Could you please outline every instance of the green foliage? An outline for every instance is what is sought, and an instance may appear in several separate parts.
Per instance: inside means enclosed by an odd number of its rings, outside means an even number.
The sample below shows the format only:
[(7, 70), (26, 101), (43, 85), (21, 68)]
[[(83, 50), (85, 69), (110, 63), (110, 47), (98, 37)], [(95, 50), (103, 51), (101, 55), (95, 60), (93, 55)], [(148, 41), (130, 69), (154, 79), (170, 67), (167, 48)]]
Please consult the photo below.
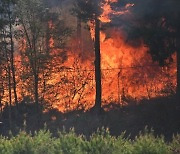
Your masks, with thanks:
[(57, 154), (61, 153), (66, 154), (82, 154), (84, 153), (83, 148), (84, 150), (85, 143), (84, 138), (81, 136), (77, 136), (74, 131), (74, 129), (71, 129), (69, 133), (64, 132), (66, 131), (60, 132), (59, 133), (59, 137), (56, 141), (56, 143), (55, 147), (56, 151)]
[(125, 133), (116, 138), (116, 137), (111, 136), (109, 130), (103, 128), (98, 130), (88, 139), (81, 135), (76, 135), (75, 131), (72, 128), (68, 133), (64, 131), (59, 133), (59, 137), (52, 137), (51, 133), (45, 129), (35, 133), (34, 135), (28, 134), (22, 130), (17, 136), (13, 136), (9, 138), (4, 137), (0, 135), (0, 153), (3, 154), (165, 154), (178, 153), (180, 149), (180, 135), (173, 136), (173, 140), (171, 144), (166, 143), (163, 137), (155, 137), (152, 131), (148, 132), (145, 128), (145, 132), (140, 134), (132, 141), (124, 136)]
[(0, 153), (3, 154), (11, 154), (13, 149), (11, 141), (7, 138), (0, 136)]
[(45, 129), (43, 130), (38, 131), (40, 132), (35, 133), (34, 139), (33, 141), (34, 149), (34, 153), (37, 154), (50, 154), (54, 153), (55, 149), (54, 148), (55, 143), (55, 139), (54, 139), (49, 131), (46, 131)]
[(33, 142), (33, 138), (29, 135), (26, 133), (22, 131), (23, 132), (21, 132), (16, 136), (11, 138), (10, 141), (12, 148), (12, 154), (30, 154), (34, 153), (33, 148), (34, 150)]
[(114, 148), (114, 144), (116, 139), (110, 135), (109, 130), (107, 129), (102, 128), (101, 130), (97, 130), (97, 132), (93, 134), (90, 138), (90, 141), (87, 143), (86, 148), (87, 153), (92, 154), (103, 154), (107, 153), (109, 154), (113, 152)]
[(132, 154), (133, 152), (133, 148), (131, 140), (127, 139), (125, 139), (124, 134), (125, 136), (125, 132), (123, 133), (117, 138), (115, 142), (113, 154), (121, 154), (119, 153), (126, 154)]
[(170, 143), (171, 148), (171, 152), (172, 151), (175, 153), (180, 153), (180, 134), (177, 134), (177, 135), (173, 137), (173, 140), (171, 144)]
[(169, 154), (170, 152), (168, 145), (166, 144), (163, 137), (156, 137), (153, 135), (153, 131), (148, 132), (146, 128), (144, 133), (140, 133), (138, 137), (136, 137), (136, 138), (133, 145), (134, 148), (133, 151), (134, 154)]

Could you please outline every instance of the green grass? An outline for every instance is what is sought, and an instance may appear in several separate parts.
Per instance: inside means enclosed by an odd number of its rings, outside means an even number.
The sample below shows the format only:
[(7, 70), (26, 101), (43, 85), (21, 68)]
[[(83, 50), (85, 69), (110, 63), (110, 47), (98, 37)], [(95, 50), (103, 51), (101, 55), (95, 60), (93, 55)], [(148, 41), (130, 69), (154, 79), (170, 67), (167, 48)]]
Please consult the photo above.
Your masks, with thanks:
[(174, 136), (172, 142), (165, 142), (164, 137), (158, 137), (154, 135), (152, 129), (150, 132), (146, 129), (142, 132), (133, 140), (124, 137), (124, 132), (119, 137), (115, 137), (111, 136), (108, 129), (101, 128), (103, 129), (98, 130), (94, 133), (88, 138), (82, 135), (77, 135), (72, 128), (69, 132), (62, 131), (64, 132), (58, 132), (58, 137), (53, 137), (50, 131), (44, 129), (39, 131), (34, 134), (28, 134), (22, 130), (19, 134), (15, 136), (6, 137), (0, 136), (0, 154), (171, 154), (180, 152), (180, 135)]

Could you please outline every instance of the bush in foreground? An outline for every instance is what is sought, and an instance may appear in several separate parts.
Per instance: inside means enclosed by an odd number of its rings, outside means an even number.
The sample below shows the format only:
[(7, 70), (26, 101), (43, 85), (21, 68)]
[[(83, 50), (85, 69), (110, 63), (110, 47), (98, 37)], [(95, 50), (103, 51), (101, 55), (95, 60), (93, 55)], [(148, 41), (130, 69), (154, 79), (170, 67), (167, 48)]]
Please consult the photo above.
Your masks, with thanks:
[(46, 130), (42, 130), (38, 132), (37, 131), (34, 135), (30, 134), (25, 133), (27, 132), (22, 131), (16, 136), (12, 136), (8, 138), (1, 136), (0, 139), (0, 154), (165, 154), (178, 153), (180, 149), (180, 135), (174, 136), (171, 143), (166, 143), (163, 137), (155, 137), (152, 130), (149, 132), (145, 129), (144, 133), (140, 133), (133, 141), (129, 139), (124, 137), (124, 133), (118, 137), (111, 136), (108, 130), (104, 129), (99, 130), (95, 133), (91, 135), (88, 139), (81, 135), (77, 136), (72, 128), (68, 133), (64, 132), (59, 132), (57, 137), (52, 137), (51, 133)]

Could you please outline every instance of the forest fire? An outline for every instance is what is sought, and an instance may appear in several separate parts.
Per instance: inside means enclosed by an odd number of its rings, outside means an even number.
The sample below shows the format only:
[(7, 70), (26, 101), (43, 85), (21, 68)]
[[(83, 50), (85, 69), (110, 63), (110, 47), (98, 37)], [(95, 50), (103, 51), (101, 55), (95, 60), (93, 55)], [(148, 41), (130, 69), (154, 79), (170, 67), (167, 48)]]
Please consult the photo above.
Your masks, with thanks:
[(0, 0), (0, 143), (0, 154), (21, 153), (36, 154), (41, 153), (54, 154), (58, 153), (71, 154), (87, 153), (91, 154), (98, 153), (110, 154), (117, 153), (123, 154), (128, 153), (151, 153), (156, 154), (163, 153), (180, 153), (180, 82), (180, 0), (55, 0)]
[[(159, 96), (165, 96), (175, 92), (176, 82), (176, 64), (174, 63), (169, 66), (163, 67), (158, 66), (158, 64), (153, 62), (148, 52), (148, 48), (144, 45), (143, 40), (138, 46), (128, 45), (126, 33), (119, 28), (108, 28), (101, 32), (100, 42), (101, 46), (101, 58), (102, 80), (102, 101), (104, 106), (110, 103), (114, 103), (122, 105), (127, 105), (130, 103), (136, 103), (140, 100), (153, 98)], [(60, 111), (65, 112), (69, 110), (74, 110), (79, 108), (87, 110), (93, 106), (94, 102), (95, 88), (94, 65), (94, 55), (93, 51), (86, 51), (85, 47), (83, 52), (76, 43), (76, 39), (71, 39), (72, 48), (70, 47), (66, 50), (58, 49), (55, 47), (52, 35), (49, 40), (49, 46), (52, 58), (48, 60), (46, 65), (39, 75), (39, 97), (41, 101), (49, 102), (52, 107), (58, 108)], [(23, 59), (22, 55), (18, 54), (15, 57), (18, 99), (20, 102), (26, 97), (32, 99), (33, 89), (31, 82), (32, 78), (27, 75), (31, 73), (29, 67), (26, 67), (25, 63), (26, 59)], [(101, 21), (105, 23), (110, 22), (109, 14), (113, 14), (108, 0), (107, 2), (103, 7), (104, 12), (100, 18)], [(21, 52), (26, 49), (26, 40), (19, 44)], [(6, 89), (3, 98), (5, 102), (8, 100), (8, 92)], [(129, 7), (134, 6), (131, 4), (126, 5), (124, 13), (126, 13)], [(54, 29), (53, 23), (49, 21), (49, 28)], [(90, 47), (93, 43), (93, 40), (89, 43)], [(92, 30), (90, 36), (94, 36)], [(82, 39), (87, 36), (82, 35)], [(115, 3), (115, 0), (111, 1)]]

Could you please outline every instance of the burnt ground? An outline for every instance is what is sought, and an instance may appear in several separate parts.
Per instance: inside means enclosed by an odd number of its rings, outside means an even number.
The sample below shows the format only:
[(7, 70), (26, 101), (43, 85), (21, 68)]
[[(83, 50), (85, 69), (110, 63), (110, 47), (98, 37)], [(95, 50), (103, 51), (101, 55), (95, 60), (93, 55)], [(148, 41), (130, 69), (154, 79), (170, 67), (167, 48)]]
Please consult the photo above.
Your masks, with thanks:
[[(104, 128), (109, 128), (111, 135), (117, 136), (126, 130), (126, 136), (131, 135), (131, 138), (133, 138), (141, 132), (147, 126), (150, 130), (152, 127), (156, 135), (164, 135), (167, 140), (170, 140), (174, 134), (180, 133), (180, 103), (173, 96), (169, 97), (159, 98), (148, 100), (144, 100), (138, 105), (131, 106), (127, 106), (122, 108), (114, 105), (110, 105), (112, 109), (99, 115), (95, 114), (91, 112), (75, 111), (63, 114), (55, 109), (52, 109), (47, 112), (37, 116), (35, 112), (35, 108), (33, 104), (27, 104), (23, 103), (19, 104), (19, 112), (17, 117), (15, 113), (13, 113), (12, 118), (12, 122), (11, 127), (12, 133), (16, 134), (20, 129), (24, 129), (28, 132), (31, 131), (32, 133), (36, 130), (43, 128), (45, 123), (47, 129), (49, 129), (55, 137), (58, 130), (62, 130), (64, 129), (69, 130), (70, 128), (74, 128), (77, 134), (83, 134), (89, 136), (99, 128), (106, 127)], [(3, 122), (0, 126), (0, 133), (3, 135), (8, 135), (10, 128), (8, 117), (8, 112), (7, 107), (1, 115), (1, 121)]]

